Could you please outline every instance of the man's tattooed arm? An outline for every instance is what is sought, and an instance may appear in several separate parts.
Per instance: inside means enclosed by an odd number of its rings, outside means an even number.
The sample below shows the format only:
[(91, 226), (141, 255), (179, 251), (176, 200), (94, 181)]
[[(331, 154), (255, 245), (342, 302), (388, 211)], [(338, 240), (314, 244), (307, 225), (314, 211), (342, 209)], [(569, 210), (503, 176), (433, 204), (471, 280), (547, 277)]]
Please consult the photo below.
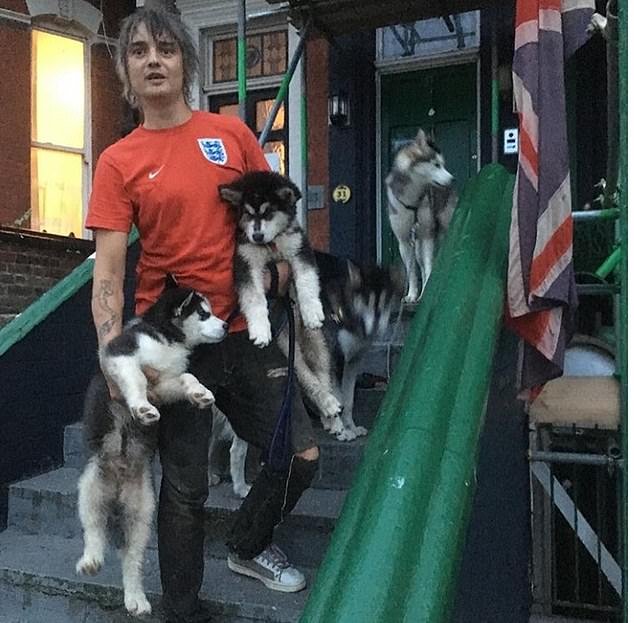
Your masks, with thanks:
[[(119, 334), (121, 326), (121, 313), (113, 309), (113, 305), (117, 306), (113, 301), (115, 292), (112, 281), (107, 279), (99, 279), (95, 286), (95, 291), (93, 295), (93, 311), (99, 344), (107, 343), (110, 337), (114, 337)], [(115, 331), (112, 336), (113, 330)]]
[(93, 278), (92, 299), (91, 303), (93, 319), (100, 347), (106, 344), (121, 333), (124, 300), (123, 285), (125, 270), (125, 261), (127, 250), (127, 233), (103, 230), (97, 230), (95, 238), (96, 246), (96, 252)]
[[(124, 299), (123, 287), (125, 272), (125, 263), (127, 251), (127, 233), (123, 232), (98, 229), (95, 232), (95, 260), (93, 272), (93, 282), (91, 306), (93, 319), (97, 334), (100, 350), (114, 338), (121, 334)], [(106, 377), (111, 397), (116, 400), (119, 394), (118, 388)]]

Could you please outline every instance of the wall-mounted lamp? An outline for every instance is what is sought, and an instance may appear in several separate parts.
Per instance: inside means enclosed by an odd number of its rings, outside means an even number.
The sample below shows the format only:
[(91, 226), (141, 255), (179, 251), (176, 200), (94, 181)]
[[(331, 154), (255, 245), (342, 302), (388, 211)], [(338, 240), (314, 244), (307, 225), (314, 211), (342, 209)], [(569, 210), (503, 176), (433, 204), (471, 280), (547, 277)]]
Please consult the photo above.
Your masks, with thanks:
[(513, 94), (512, 68), (510, 64), (502, 64), (498, 66), (498, 86), (500, 95), (503, 100), (510, 100)]
[(339, 91), (329, 96), (328, 101), (328, 109), (329, 121), (333, 126), (342, 127), (350, 125), (350, 101), (346, 92)]

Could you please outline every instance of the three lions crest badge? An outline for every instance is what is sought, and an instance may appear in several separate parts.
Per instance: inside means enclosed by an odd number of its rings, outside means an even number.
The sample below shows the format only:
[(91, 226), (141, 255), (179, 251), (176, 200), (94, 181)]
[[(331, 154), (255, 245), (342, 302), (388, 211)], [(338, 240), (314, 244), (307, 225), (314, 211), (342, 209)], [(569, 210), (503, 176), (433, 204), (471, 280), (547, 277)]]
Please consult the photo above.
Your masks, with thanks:
[(199, 146), (203, 154), (207, 160), (215, 164), (222, 165), (226, 165), (228, 158), (227, 153), (222, 139), (218, 138), (199, 138), (198, 141)]

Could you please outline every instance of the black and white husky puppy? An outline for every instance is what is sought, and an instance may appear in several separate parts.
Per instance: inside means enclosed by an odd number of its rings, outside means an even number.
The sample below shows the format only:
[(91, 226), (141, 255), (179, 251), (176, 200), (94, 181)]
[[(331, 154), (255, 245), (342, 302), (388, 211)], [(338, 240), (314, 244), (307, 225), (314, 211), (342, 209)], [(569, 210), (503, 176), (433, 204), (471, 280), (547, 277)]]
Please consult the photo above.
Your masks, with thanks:
[(272, 339), (264, 284), (262, 276), (268, 263), (285, 259), (290, 265), (298, 303), (303, 324), (310, 329), (320, 328), (325, 318), (319, 296), (319, 280), (312, 249), (296, 218), (296, 203), (301, 197), (301, 193), (294, 183), (286, 177), (270, 171), (258, 171), (245, 174), (232, 183), (220, 187), (220, 195), (234, 207), (238, 222), (238, 234), (234, 265), (235, 286), (237, 290), (241, 309), (247, 321), (249, 336), (255, 345), (262, 347), (268, 345)]
[(387, 334), (392, 314), (398, 306), (398, 300), (402, 296), (401, 275), (393, 269), (385, 269), (378, 266), (362, 267), (351, 261), (318, 252), (316, 255), (322, 281), (324, 305), (327, 315), (324, 329), (331, 347), (336, 365), (335, 376), (338, 395), (343, 403), (342, 423), (344, 428), (340, 431), (333, 430), (330, 422), (322, 418), (323, 427), (341, 440), (351, 440), (368, 433), (364, 427), (356, 425), (353, 419), (353, 412), (356, 380), (362, 371), (365, 358), (372, 345)]
[[(295, 370), (302, 389), (318, 407), (322, 416), (337, 421), (342, 408), (331, 385), (332, 362), (323, 334), (319, 331), (325, 319), (320, 294), (319, 278), (313, 251), (296, 218), (296, 204), (302, 193), (288, 177), (272, 172), (259, 171), (245, 174), (234, 182), (220, 187), (220, 195), (234, 207), (238, 224), (238, 230), (234, 269), (235, 281), (240, 307), (246, 318), (250, 338), (255, 345), (262, 347), (270, 343), (272, 336), (264, 285), (263, 275), (268, 262), (284, 260), (289, 263), (292, 275), (291, 291), (297, 303), (295, 308), (296, 324)], [(277, 338), (278, 345), (288, 357), (288, 333), (284, 329)], [(307, 365), (306, 357), (318, 363), (314, 366)]]
[(407, 273), (408, 286), (404, 301), (411, 303), (420, 299), (432, 269), (437, 240), (447, 231), (457, 202), (457, 196), (452, 187), (453, 177), (445, 167), (444, 159), (438, 148), (427, 136), (423, 130), (419, 130), (415, 140), (402, 147), (396, 154), (391, 171), (386, 179), (389, 218), (391, 227), (398, 242), (400, 254)]
[(142, 564), (149, 536), (155, 504), (151, 473), (151, 461), (156, 445), (156, 423), (160, 416), (159, 412), (147, 398), (147, 381), (142, 369), (146, 366), (158, 371), (158, 381), (150, 388), (154, 402), (161, 404), (186, 399), (200, 408), (208, 408), (214, 401), (213, 393), (186, 371), (191, 350), (198, 344), (219, 342), (226, 336), (227, 324), (214, 315), (206, 298), (190, 289), (176, 287), (165, 290), (157, 302), (142, 316), (128, 323), (121, 334), (102, 348), (99, 354), (102, 369), (116, 384), (122, 396), (121, 402), (111, 399), (103, 374), (97, 374), (90, 383), (84, 402), (84, 433), (90, 457), (79, 479), (78, 509), (84, 536), (84, 553), (75, 566), (77, 573), (95, 575), (103, 565), (107, 538), (108, 520), (114, 518), (122, 529), (124, 540), (121, 556), (125, 607), (132, 614), (139, 615), (151, 612), (151, 608), (143, 589)]

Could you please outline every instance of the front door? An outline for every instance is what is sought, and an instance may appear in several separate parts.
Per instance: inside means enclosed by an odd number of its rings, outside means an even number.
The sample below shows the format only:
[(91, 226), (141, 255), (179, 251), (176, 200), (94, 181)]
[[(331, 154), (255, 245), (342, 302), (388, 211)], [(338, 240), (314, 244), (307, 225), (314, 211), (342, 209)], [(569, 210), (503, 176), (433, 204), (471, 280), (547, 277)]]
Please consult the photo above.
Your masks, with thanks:
[[(458, 193), (462, 190), (467, 179), (477, 172), (478, 159), (477, 138), (477, 67), (475, 63), (440, 67), (404, 73), (384, 75), (381, 79), (381, 160), (382, 164), (381, 179), (385, 180), (396, 152), (401, 145), (414, 138), (420, 127), (429, 133), (444, 155), (447, 168), (455, 177)], [(390, 228), (387, 212), (387, 200), (384, 187), (381, 192), (382, 202), (382, 262), (387, 265), (399, 260), (398, 246)]]

